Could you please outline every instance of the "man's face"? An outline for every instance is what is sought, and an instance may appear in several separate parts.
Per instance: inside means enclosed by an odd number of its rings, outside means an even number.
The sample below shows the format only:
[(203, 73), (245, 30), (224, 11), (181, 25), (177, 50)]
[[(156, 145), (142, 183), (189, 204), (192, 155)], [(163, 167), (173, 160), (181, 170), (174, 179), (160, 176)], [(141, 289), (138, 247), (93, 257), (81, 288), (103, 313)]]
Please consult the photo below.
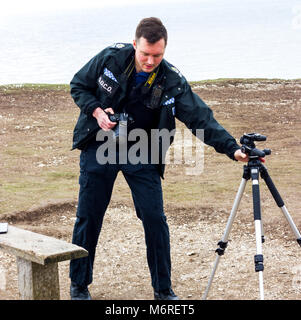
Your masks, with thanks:
[(163, 58), (165, 50), (165, 42), (164, 38), (161, 39), (153, 44), (149, 43), (145, 38), (141, 37), (137, 41), (133, 40), (133, 45), (135, 49), (135, 63), (136, 71), (139, 72), (143, 71), (149, 73), (153, 71), (161, 62)]

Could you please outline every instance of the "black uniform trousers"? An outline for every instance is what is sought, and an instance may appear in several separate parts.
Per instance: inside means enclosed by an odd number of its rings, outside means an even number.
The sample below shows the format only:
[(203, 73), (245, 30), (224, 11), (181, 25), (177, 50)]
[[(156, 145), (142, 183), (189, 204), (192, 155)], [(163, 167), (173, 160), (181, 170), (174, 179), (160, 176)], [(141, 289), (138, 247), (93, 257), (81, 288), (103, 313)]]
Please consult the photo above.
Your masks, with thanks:
[(168, 226), (164, 212), (163, 205), (161, 181), (159, 173), (154, 164), (108, 164), (101, 165), (97, 162), (96, 153), (99, 143), (94, 141), (87, 149), (82, 151), (80, 157), (80, 177), (79, 179), (80, 187), (77, 212), (73, 233), (73, 237), (72, 242), (86, 249), (89, 253), (88, 257), (71, 260), (70, 265), (70, 276), (71, 280), (79, 285), (87, 285), (92, 282), (93, 266), (96, 248), (103, 221), (104, 215), (111, 198), (114, 182), (119, 171), (122, 172), (131, 190), (133, 200), (137, 216), (143, 223), (147, 253), (147, 259), (152, 281), (152, 285), (155, 291), (167, 289), (171, 286), (171, 279), (170, 239)]

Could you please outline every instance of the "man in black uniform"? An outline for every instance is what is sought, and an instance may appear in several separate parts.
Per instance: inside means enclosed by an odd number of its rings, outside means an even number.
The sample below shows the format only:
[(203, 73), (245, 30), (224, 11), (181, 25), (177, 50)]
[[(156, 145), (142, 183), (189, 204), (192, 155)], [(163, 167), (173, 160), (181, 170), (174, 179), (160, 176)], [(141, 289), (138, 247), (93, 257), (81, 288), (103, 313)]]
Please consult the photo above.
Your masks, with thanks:
[(134, 119), (134, 123), (129, 123), (128, 132), (134, 129), (143, 129), (150, 136), (151, 129), (175, 129), (175, 117), (184, 123), (195, 135), (197, 129), (204, 129), (204, 142), (214, 147), (217, 152), (223, 153), (233, 160), (248, 161), (247, 156), (241, 152), (235, 140), (214, 118), (211, 110), (191, 89), (188, 83), (178, 70), (163, 58), (167, 42), (167, 30), (158, 18), (145, 18), (138, 24), (133, 44), (118, 43), (105, 49), (89, 61), (74, 77), (71, 82), (71, 95), (80, 109), (80, 114), (74, 130), (73, 147), (81, 150), (80, 161), (80, 187), (76, 222), (75, 222), (72, 242), (87, 249), (89, 253), (89, 257), (72, 260), (70, 264), (71, 285), (70, 290), (71, 299), (92, 299), (87, 287), (92, 281), (93, 265), (96, 247), (104, 215), (110, 200), (115, 179), (119, 171), (122, 172), (131, 190), (136, 212), (144, 227), (148, 260), (155, 300), (178, 300), (172, 289), (169, 231), (163, 208), (161, 183), (164, 173), (164, 155), (166, 151), (161, 145), (159, 163), (144, 163), (132, 164), (129, 158), (125, 163), (118, 162), (118, 149), (116, 155), (116, 162), (100, 164), (96, 156), (97, 150), (103, 142), (96, 138), (97, 133), (116, 129), (116, 122), (110, 120), (109, 114), (125, 113)]

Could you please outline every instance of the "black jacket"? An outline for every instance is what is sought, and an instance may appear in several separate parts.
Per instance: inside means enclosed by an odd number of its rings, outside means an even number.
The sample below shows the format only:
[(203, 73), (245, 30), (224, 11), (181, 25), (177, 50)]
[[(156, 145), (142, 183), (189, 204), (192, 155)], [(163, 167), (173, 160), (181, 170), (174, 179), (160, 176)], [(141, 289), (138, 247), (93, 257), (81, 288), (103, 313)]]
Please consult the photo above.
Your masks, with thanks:
[[(127, 90), (127, 78), (124, 73), (135, 53), (133, 46), (129, 44), (118, 43), (110, 47), (107, 47), (94, 57), (75, 74), (70, 84), (72, 97), (80, 109), (80, 114), (74, 130), (73, 141), (73, 148), (83, 149), (90, 138), (96, 135), (97, 131), (100, 130), (96, 120), (92, 115), (93, 111), (98, 107), (105, 108), (111, 107), (116, 112), (126, 95)], [(164, 59), (163, 59), (160, 65), (161, 80), (165, 82), (163, 85), (164, 89), (160, 103), (160, 116), (158, 129), (166, 129), (171, 130), (175, 129), (175, 117), (182, 122), (195, 134), (197, 129), (204, 129), (204, 143), (214, 147), (217, 152), (225, 154), (233, 160), (235, 151), (240, 148), (233, 137), (214, 119), (212, 110), (201, 100), (197, 94), (193, 93), (190, 86), (187, 81), (178, 70)], [(164, 170), (164, 165), (160, 165), (160, 171), (162, 177)]]

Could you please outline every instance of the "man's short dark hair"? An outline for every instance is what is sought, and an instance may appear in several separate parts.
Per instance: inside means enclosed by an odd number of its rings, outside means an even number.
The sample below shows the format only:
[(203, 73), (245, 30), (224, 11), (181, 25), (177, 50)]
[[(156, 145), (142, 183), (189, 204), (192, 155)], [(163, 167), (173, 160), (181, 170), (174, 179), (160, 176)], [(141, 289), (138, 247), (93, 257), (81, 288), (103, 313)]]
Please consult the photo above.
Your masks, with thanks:
[(153, 44), (163, 38), (165, 41), (165, 47), (167, 44), (167, 31), (160, 19), (153, 17), (149, 17), (151, 18), (145, 18), (141, 20), (136, 29), (135, 39), (137, 41), (142, 37), (146, 39), (149, 43)]

